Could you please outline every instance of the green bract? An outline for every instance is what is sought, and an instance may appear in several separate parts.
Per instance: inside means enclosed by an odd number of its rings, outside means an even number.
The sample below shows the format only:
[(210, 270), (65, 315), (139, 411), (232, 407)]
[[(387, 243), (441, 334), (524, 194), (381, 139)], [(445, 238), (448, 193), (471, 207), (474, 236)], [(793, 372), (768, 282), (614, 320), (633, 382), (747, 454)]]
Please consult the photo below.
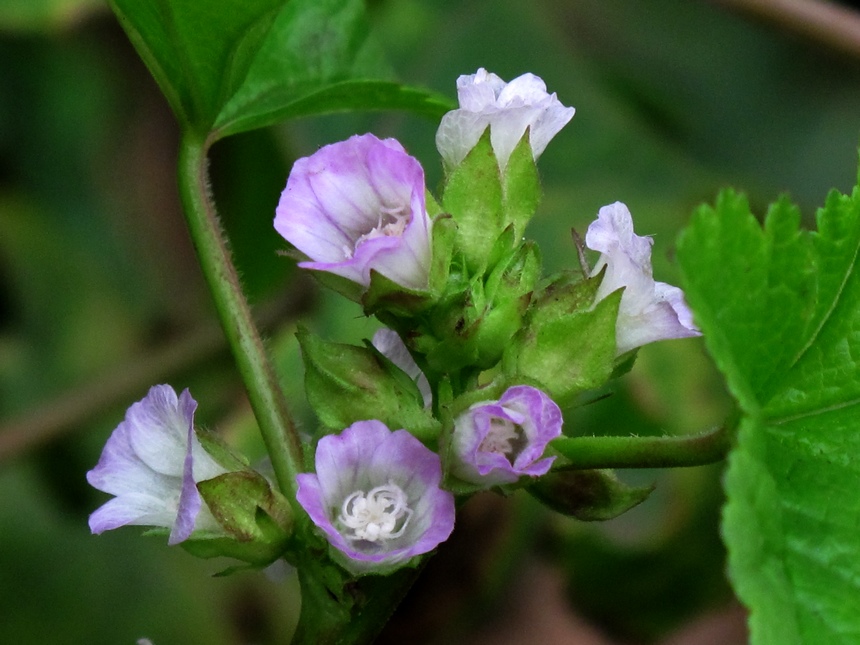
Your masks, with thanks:
[(815, 644), (854, 643), (860, 636), (860, 542), (857, 528), (860, 523), (860, 460), (857, 403), (860, 399), (860, 279), (856, 261), (860, 250), (860, 188), (849, 197), (833, 192), (817, 215), (818, 232), (801, 231), (799, 210), (784, 199), (771, 206), (762, 228), (750, 211), (745, 198), (727, 190), (713, 207), (702, 207), (679, 240), (678, 257), (684, 275), (686, 292), (710, 351), (744, 413), (736, 445), (729, 458), (723, 533), (729, 549), (729, 571), (739, 597), (751, 610), (751, 632), (753, 644)]
[(394, 428), (404, 428), (423, 441), (433, 441), (441, 426), (425, 409), (420, 391), (410, 377), (373, 347), (361, 347), (326, 342), (302, 329), (297, 334), (301, 346), (305, 369), (305, 380), (308, 400), (323, 425), (333, 429), (342, 429), (357, 421), (375, 419)]
[(622, 291), (615, 292), (595, 305), (593, 299), (602, 276), (598, 276), (575, 282), (565, 275), (549, 285), (538, 295), (529, 312), (525, 325), (505, 353), (504, 370), (509, 379), (533, 383), (545, 391), (561, 406), (572, 403), (579, 393), (602, 386), (611, 377), (615, 364), (615, 322)]
[[(452, 216), (457, 224), (457, 247), (462, 252), (467, 269), (473, 274), (483, 273), (490, 262), (490, 257), (501, 239), (509, 245), (502, 252), (509, 250), (521, 239), (528, 221), (534, 216), (540, 197), (540, 186), (536, 167), (528, 140), (528, 131), (516, 148), (504, 173), (500, 173), (498, 162), (493, 151), (488, 129), (460, 165), (453, 168), (447, 177), (442, 202), (443, 209)], [(504, 232), (511, 227), (511, 233), (505, 237)]]
[(557, 512), (585, 521), (605, 521), (621, 515), (644, 501), (655, 487), (632, 487), (619, 480), (612, 470), (570, 470), (550, 473), (528, 488), (529, 492), (542, 502)]
[(206, 558), (222, 556), (232, 557), (256, 566), (265, 566), (282, 557), (286, 551), (293, 527), (293, 519), (288, 503), (284, 497), (270, 486), (269, 482), (260, 474), (251, 470), (227, 473), (215, 478), (198, 483), (198, 490), (215, 518), (229, 536), (215, 535), (209, 538), (197, 535), (183, 543), (183, 547), (195, 555)]

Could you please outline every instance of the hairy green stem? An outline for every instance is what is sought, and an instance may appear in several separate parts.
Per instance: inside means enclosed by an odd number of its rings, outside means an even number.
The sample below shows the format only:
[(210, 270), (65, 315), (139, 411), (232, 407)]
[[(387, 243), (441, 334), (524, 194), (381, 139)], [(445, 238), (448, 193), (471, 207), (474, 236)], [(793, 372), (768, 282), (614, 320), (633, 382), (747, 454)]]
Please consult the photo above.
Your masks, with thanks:
[(247, 391), (249, 399), (269, 454), (279, 487), (293, 506), (298, 518), (304, 515), (296, 500), (296, 474), (301, 472), (303, 462), (300, 442), (279, 383), (252, 318), (217, 217), (209, 189), (206, 152), (208, 148), (207, 141), (193, 133), (186, 133), (181, 142), (178, 169), (180, 195), (186, 219), (202, 270), (213, 297), (220, 321)]
[(725, 458), (731, 446), (731, 432), (724, 426), (702, 434), (686, 436), (639, 437), (600, 436), (567, 438), (562, 440), (564, 446), (560, 450), (569, 461), (557, 470), (599, 469), (608, 468), (645, 468), (697, 466), (717, 462)]

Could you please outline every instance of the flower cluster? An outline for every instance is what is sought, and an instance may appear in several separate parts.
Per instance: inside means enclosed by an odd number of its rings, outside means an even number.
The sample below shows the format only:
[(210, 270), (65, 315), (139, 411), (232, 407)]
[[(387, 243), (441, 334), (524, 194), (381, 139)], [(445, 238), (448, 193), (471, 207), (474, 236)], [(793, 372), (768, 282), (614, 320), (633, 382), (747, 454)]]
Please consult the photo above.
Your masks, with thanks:
[[(508, 83), (483, 69), (456, 81), (460, 106), (443, 117), (435, 139), (447, 177), (439, 202), (426, 188), (422, 166), (397, 141), (366, 134), (326, 146), (295, 163), (277, 207), (273, 226), (303, 257), (299, 265), (360, 304), (384, 325), (364, 347), (331, 343), (300, 330), (308, 399), (321, 423), (315, 446), (314, 471), (296, 475), (296, 500), (329, 545), (330, 558), (352, 576), (389, 573), (432, 551), (453, 532), (456, 497), (482, 489), (526, 487), (544, 501), (549, 488), (537, 482), (565, 460), (552, 446), (562, 435), (562, 409), (585, 391), (602, 386), (644, 343), (698, 335), (680, 289), (652, 279), (650, 238), (636, 236), (627, 206), (617, 202), (601, 209), (584, 238), (588, 248), (600, 254), (587, 277), (570, 270), (550, 281), (541, 281), (540, 253), (522, 234), (538, 203), (537, 159), (573, 114), (535, 75), (525, 74)], [(87, 478), (94, 487), (116, 496), (91, 515), (90, 526), (97, 533), (131, 523), (170, 528), (170, 543), (198, 540), (212, 533), (280, 546), (290, 528), (284, 519), (275, 534), (253, 524), (260, 508), (276, 519), (284, 516), (275, 494), (258, 474), (202, 444), (192, 419), (196, 404), (186, 390), (178, 398), (169, 386), (158, 386), (130, 409)], [(255, 490), (250, 512), (230, 504)], [(261, 562), (274, 551), (268, 548), (254, 557)]]

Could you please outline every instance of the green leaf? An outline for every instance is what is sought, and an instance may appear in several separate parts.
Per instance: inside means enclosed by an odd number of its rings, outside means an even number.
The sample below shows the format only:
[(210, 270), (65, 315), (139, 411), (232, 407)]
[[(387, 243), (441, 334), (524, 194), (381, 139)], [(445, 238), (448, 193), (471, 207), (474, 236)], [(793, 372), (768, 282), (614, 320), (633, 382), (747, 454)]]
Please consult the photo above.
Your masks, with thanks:
[(128, 35), (159, 84), (181, 124), (204, 135), (214, 130), (216, 138), (265, 126), (287, 118), (351, 109), (406, 109), (436, 118), (450, 108), (450, 101), (438, 95), (385, 80), (390, 74), (380, 47), (372, 37), (362, 0), (225, 0), (217, 5), (203, 0), (112, 0), (112, 5)]
[(241, 110), (231, 102), (219, 116), (216, 125), (219, 137), (266, 126), (285, 120), (306, 116), (348, 111), (380, 111), (399, 110), (408, 111), (437, 121), (448, 111), (455, 107), (448, 98), (425, 89), (405, 85), (392, 81), (359, 79), (338, 82), (317, 90), (288, 96), (288, 87), (282, 87), (268, 95), (264, 95), (252, 103), (241, 106)]
[(860, 243), (860, 189), (849, 197), (833, 192), (817, 215), (818, 232), (800, 231), (798, 211), (784, 199), (770, 208), (763, 229), (752, 215), (744, 198), (729, 191), (720, 196), (715, 208), (702, 207), (679, 241), (678, 257), (684, 276), (686, 294), (709, 350), (739, 402), (744, 415), (726, 479), (727, 503), (724, 512), (724, 537), (729, 549), (729, 573), (740, 599), (751, 609), (751, 632), (753, 644), (835, 644), (860, 642), (860, 541), (857, 534), (860, 523), (860, 427), (860, 274), (856, 262)]
[(224, 0), (217, 4), (199, 0), (112, 0), (112, 6), (129, 37), (158, 83), (182, 125), (207, 132), (224, 104), (238, 91), (248, 74), (255, 55), (263, 43), (284, 4), (283, 0)]

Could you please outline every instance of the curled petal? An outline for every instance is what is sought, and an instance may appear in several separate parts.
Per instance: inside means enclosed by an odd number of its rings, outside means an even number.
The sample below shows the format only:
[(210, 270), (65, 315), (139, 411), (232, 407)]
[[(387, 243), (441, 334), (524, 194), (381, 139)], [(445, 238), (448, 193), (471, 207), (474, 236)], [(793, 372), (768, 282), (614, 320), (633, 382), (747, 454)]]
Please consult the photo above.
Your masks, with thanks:
[(682, 291), (676, 287), (653, 280), (651, 262), (652, 238), (635, 235), (631, 214), (623, 203), (617, 202), (600, 209), (597, 219), (590, 225), (586, 235), (586, 246), (602, 253), (591, 274), (596, 275), (605, 268), (604, 276), (596, 296), (597, 302), (619, 289), (624, 288), (620, 304), (616, 329), (617, 351), (619, 355), (648, 343), (660, 340), (698, 336), (700, 332), (693, 323), (692, 314), (684, 300)]
[(542, 458), (548, 443), (561, 434), (562, 422), (561, 410), (544, 392), (529, 386), (515, 386), (508, 389), (499, 400), (476, 403), (455, 420), (453, 440), (455, 474), (463, 480), (488, 486), (516, 482), (521, 476), (539, 476), (547, 473), (555, 457)]

